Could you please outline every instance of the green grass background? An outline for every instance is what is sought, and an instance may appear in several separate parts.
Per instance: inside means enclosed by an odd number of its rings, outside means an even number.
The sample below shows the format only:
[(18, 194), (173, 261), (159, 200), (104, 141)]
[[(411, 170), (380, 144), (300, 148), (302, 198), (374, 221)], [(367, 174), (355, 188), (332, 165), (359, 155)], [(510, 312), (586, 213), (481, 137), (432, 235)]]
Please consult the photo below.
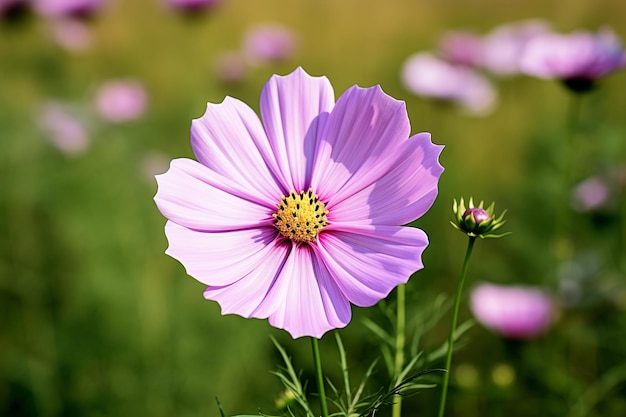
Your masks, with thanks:
[[(502, 23), (537, 17), (546, 19), (560, 32), (611, 25), (622, 38), (626, 37), (626, 3), (621, 0), (430, 0), (227, 0), (211, 14), (188, 20), (163, 8), (158, 0), (113, 0), (93, 22), (94, 40), (89, 50), (70, 54), (51, 42), (43, 21), (33, 18), (18, 26), (0, 25), (0, 416), (218, 416), (215, 400), (218, 396), (227, 414), (271, 412), (282, 387), (272, 373), (279, 360), (268, 335), (278, 337), (313, 388), (308, 340), (295, 340), (263, 321), (221, 315), (216, 304), (202, 299), (203, 286), (185, 274), (183, 267), (163, 253), (167, 245), (163, 230), (165, 221), (152, 202), (157, 183), (141, 173), (146, 156), (190, 157), (189, 122), (203, 113), (206, 102), (219, 102), (227, 95), (236, 96), (257, 110), (260, 89), (272, 73), (286, 74), (299, 65), (312, 75), (327, 75), (338, 95), (348, 87), (380, 84), (388, 94), (406, 101), (413, 132), (431, 131), (434, 142), (445, 145), (439, 197), (430, 212), (414, 224), (426, 231), (432, 243), (424, 255), (425, 269), (414, 276), (408, 286), (411, 315), (421, 310), (440, 294), (451, 295), (462, 260), (465, 238), (450, 227), (452, 198), (471, 197), (497, 202), (497, 211), (508, 208), (507, 239), (479, 242), (469, 273), (469, 286), (478, 281), (537, 284), (556, 290), (550, 245), (560, 201), (553, 161), (561, 155), (569, 95), (558, 83), (521, 77), (497, 81), (501, 101), (493, 115), (477, 119), (410, 95), (401, 86), (398, 69), (412, 52), (432, 49), (447, 29), (471, 29), (483, 34)], [(585, 288), (585, 304), (563, 310), (552, 332), (531, 343), (510, 343), (476, 325), (465, 336), (464, 348), (454, 357), (467, 379), (451, 386), (449, 416), (621, 416), (625, 414), (626, 292), (624, 269), (610, 267), (612, 261), (626, 256), (619, 235), (624, 220), (615, 214), (601, 221), (580, 215), (575, 216), (576, 238), (567, 242), (565, 251), (582, 266), (589, 265), (583, 256), (589, 253), (602, 261)], [(611, 75), (582, 102), (579, 159), (574, 175), (580, 180), (600, 168), (624, 163), (626, 152), (626, 72)], [(282, 24), (294, 30), (299, 40), (297, 56), (285, 63), (255, 68), (240, 85), (224, 85), (214, 78), (213, 60), (219, 53), (238, 48), (248, 27), (265, 22)], [(68, 158), (50, 145), (35, 122), (41, 103), (49, 98), (71, 102), (87, 116), (92, 142), (86, 153)], [(104, 125), (94, 117), (90, 102), (99, 83), (118, 77), (137, 77), (145, 83), (150, 97), (148, 113), (141, 120), (121, 125)], [(379, 316), (378, 309), (355, 309), (353, 322), (342, 332), (356, 379), (377, 355), (376, 345), (362, 318)], [(405, 416), (434, 416), (438, 390), (426, 390), (405, 402)], [(337, 376), (334, 340), (325, 336), (321, 345), (330, 378)], [(424, 337), (423, 348), (438, 346), (446, 337), (446, 319)], [(464, 302), (462, 319), (471, 317)], [(376, 380), (385, 381), (382, 368)]]

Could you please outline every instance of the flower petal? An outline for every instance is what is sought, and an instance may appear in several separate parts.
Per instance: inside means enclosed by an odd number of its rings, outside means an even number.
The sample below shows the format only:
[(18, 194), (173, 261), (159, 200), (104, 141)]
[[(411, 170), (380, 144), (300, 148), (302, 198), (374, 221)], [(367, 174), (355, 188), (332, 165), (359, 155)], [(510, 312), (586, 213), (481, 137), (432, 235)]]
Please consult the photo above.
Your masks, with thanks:
[(206, 285), (217, 286), (228, 285), (245, 277), (264, 263), (266, 258), (271, 257), (274, 250), (277, 233), (275, 228), (271, 227), (223, 232), (205, 232), (193, 230), (168, 221), (165, 227), (165, 231), (169, 244), (166, 253), (179, 261), (185, 268), (188, 274)]
[(393, 155), (388, 156), (387, 164), (390, 170), (379, 174), (364, 172), (362, 179), (353, 181), (369, 185), (354, 194), (333, 205), (334, 198), (326, 205), (330, 212), (328, 218), (331, 223), (354, 222), (370, 222), (374, 224), (400, 225), (408, 223), (422, 216), (432, 205), (438, 193), (438, 181), (443, 169), (438, 160), (443, 147), (432, 143), (428, 133), (423, 133), (414, 136), (397, 148)]
[(428, 238), (422, 230), (409, 227), (364, 225), (347, 228), (343, 231), (335, 231), (319, 234), (316, 251), (344, 295), (353, 304), (363, 307), (371, 306), (387, 296), (398, 285), (407, 282), (412, 273), (422, 268), (421, 254), (428, 244)]
[(308, 188), (312, 163), (312, 159), (317, 143), (318, 132), (322, 126), (327, 113), (331, 110), (334, 104), (334, 91), (327, 77), (311, 77), (302, 68), (298, 68), (287, 76), (272, 76), (262, 91), (260, 104), (262, 119), (281, 173), (281, 178), (285, 178), (289, 183), (289, 189), (284, 189), (285, 193), (293, 190), (297, 192)]
[(257, 196), (240, 193), (240, 195), (234, 194), (232, 181), (220, 176), (203, 165), (190, 159), (175, 159), (166, 173), (156, 176), (158, 184), (158, 190), (154, 199), (161, 213), (170, 220), (188, 228), (205, 231), (230, 231), (271, 225), (273, 221), (272, 214), (275, 210), (271, 203), (266, 205), (259, 201)]
[(325, 264), (318, 259), (310, 246), (306, 245), (295, 246), (287, 258), (283, 268), (275, 283), (260, 307), (253, 315), (260, 318), (269, 317), (269, 321), (272, 326), (285, 329), (295, 338), (306, 336), (321, 338), (323, 334), (332, 329), (345, 327), (349, 322), (351, 317), (350, 304), (333, 279)]
[(364, 187), (360, 178), (366, 177), (369, 182), (372, 175), (382, 176), (386, 172), (377, 169), (379, 164), (385, 164), (386, 159), (393, 153), (394, 149), (409, 138), (410, 128), (404, 102), (396, 100), (385, 94), (379, 86), (364, 89), (354, 85), (339, 98), (326, 123), (316, 153), (311, 184), (323, 201), (340, 201)]
[(223, 103), (217, 104), (208, 103), (204, 116), (192, 121), (191, 132), (191, 144), (198, 161), (220, 174), (229, 178), (243, 189), (254, 190), (271, 202), (279, 196), (285, 185), (285, 179), (281, 177), (275, 158), (272, 153), (269, 142), (258, 117), (245, 103), (227, 96)]
[(258, 314), (259, 306), (265, 303), (268, 293), (273, 287), (282, 269), (291, 247), (288, 245), (275, 243), (258, 252), (264, 256), (260, 262), (240, 279), (228, 285), (222, 286), (209, 286), (204, 293), (204, 298), (219, 302), (223, 314), (237, 314), (244, 317), (266, 318), (268, 316)]

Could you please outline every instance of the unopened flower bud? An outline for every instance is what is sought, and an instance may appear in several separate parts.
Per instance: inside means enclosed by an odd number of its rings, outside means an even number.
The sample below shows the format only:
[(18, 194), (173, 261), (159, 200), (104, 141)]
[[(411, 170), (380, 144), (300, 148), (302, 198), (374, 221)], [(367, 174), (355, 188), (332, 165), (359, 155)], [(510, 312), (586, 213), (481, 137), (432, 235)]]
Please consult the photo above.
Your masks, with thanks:
[(463, 215), (463, 219), (466, 219), (468, 216), (472, 216), (477, 225), (489, 220), (491, 217), (487, 211), (483, 209), (478, 207), (473, 207), (475, 208), (470, 208), (465, 211)]
[(483, 208), (484, 203), (481, 201), (478, 206), (474, 206), (473, 199), (469, 199), (469, 207), (466, 208), (463, 198), (461, 198), (459, 203), (454, 199), (453, 210), (455, 214), (455, 221), (451, 222), (454, 227), (472, 237), (479, 237), (483, 238), (490, 237), (500, 237), (509, 233), (497, 235), (491, 233), (500, 228), (506, 221), (502, 219), (506, 211), (502, 213), (499, 217), (495, 216), (494, 211), (495, 203), (492, 203), (487, 209)]

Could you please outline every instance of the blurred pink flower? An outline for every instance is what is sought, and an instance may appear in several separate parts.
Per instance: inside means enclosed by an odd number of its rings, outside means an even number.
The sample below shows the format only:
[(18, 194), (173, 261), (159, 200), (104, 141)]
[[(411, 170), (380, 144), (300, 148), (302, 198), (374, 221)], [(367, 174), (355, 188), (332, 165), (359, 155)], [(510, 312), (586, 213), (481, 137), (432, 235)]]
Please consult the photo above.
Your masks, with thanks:
[(515, 339), (528, 339), (538, 336), (547, 330), (553, 322), (555, 313), (553, 299), (540, 289), (526, 286), (505, 286), (486, 283), (482, 283), (475, 287), (470, 293), (470, 308), (478, 322), (484, 326), (499, 333), (505, 337)]
[(217, 55), (214, 60), (213, 64), (215, 76), (222, 82), (227, 83), (236, 83), (242, 81), (247, 75), (248, 69), (244, 58), (241, 53), (234, 51), (228, 51)]
[(550, 26), (544, 21), (537, 19), (532, 19), (502, 25), (495, 28), (491, 31), (483, 38), (482, 47), (482, 54), (480, 66), (490, 72), (497, 75), (504, 76), (518, 74), (520, 71), (520, 60), (525, 47), (533, 38), (550, 32)]
[(133, 80), (113, 80), (102, 84), (97, 90), (95, 102), (96, 108), (100, 116), (107, 121), (114, 123), (121, 123), (137, 119), (143, 115), (147, 106), (147, 94), (143, 85), (139, 81)]
[(479, 74), (466, 67), (453, 65), (429, 53), (422, 52), (414, 54), (408, 58), (403, 66), (401, 74), (402, 80), (406, 88), (412, 93), (423, 97), (458, 103), (469, 113), (475, 115), (484, 115), (489, 113), (495, 105), (497, 97), (496, 92), (488, 80)]
[(572, 191), (572, 205), (575, 210), (584, 212), (594, 210), (602, 207), (607, 204), (610, 196), (610, 188), (606, 181), (600, 177), (594, 176), (587, 179), (576, 185)]
[(6, 19), (10, 20), (14, 16), (20, 15), (26, 11), (28, 5), (27, 0), (0, 0), (0, 19)]
[(269, 318), (270, 325), (287, 330), (293, 337), (310, 336), (319, 338), (329, 330), (346, 326), (351, 318), (351, 303), (361, 307), (374, 305), (398, 285), (407, 281), (413, 272), (422, 268), (421, 255), (428, 243), (427, 235), (419, 229), (401, 226), (423, 215), (436, 199), (438, 179), (443, 170), (438, 160), (442, 147), (433, 144), (427, 132), (409, 137), (411, 131), (405, 104), (385, 94), (379, 86), (369, 88), (351, 87), (335, 102), (333, 89), (327, 77), (312, 77), (299, 68), (287, 76), (272, 76), (261, 93), (260, 107), (261, 119), (244, 102), (228, 97), (220, 104), (208, 104), (205, 115), (191, 123), (191, 145), (198, 162), (186, 158), (173, 160), (168, 171), (157, 177), (158, 189), (155, 200), (160, 211), (168, 220), (165, 229), (169, 244), (166, 253), (180, 261), (192, 277), (207, 285), (204, 298), (218, 301), (224, 314), (238, 314), (244, 317)]
[(580, 92), (589, 89), (593, 81), (626, 66), (626, 54), (619, 40), (612, 30), (605, 28), (595, 33), (580, 31), (569, 34), (548, 33), (534, 37), (526, 46), (520, 64), (521, 69), (524, 73), (541, 78), (564, 80), (573, 90), (581, 83)]
[(452, 64), (471, 67), (475, 67), (481, 63), (482, 53), (482, 40), (479, 35), (465, 31), (452, 31), (443, 35), (439, 43), (438, 51), (441, 57), (446, 61)]
[(296, 39), (294, 34), (290, 29), (279, 25), (266, 24), (257, 26), (252, 28), (246, 33), (243, 44), (243, 50), (246, 57), (250, 60), (252, 64), (264, 64), (284, 61), (289, 59), (295, 54), (296, 46)]
[(89, 25), (80, 20), (74, 19), (54, 19), (50, 24), (50, 30), (53, 40), (61, 47), (69, 51), (81, 51), (86, 49), (90, 46), (92, 39), (92, 33)]
[(86, 129), (81, 121), (69, 112), (63, 104), (55, 101), (51, 101), (44, 104), (38, 117), (38, 124), (52, 144), (65, 154), (72, 155), (76, 155), (85, 151), (89, 144), (89, 138)]
[(199, 12), (207, 10), (213, 8), (223, 1), (221, 0), (164, 0), (167, 5), (185, 12)]
[(31, 0), (34, 10), (38, 13), (44, 16), (54, 18), (61, 18), (65, 17), (78, 18), (90, 17), (102, 8), (106, 0)]

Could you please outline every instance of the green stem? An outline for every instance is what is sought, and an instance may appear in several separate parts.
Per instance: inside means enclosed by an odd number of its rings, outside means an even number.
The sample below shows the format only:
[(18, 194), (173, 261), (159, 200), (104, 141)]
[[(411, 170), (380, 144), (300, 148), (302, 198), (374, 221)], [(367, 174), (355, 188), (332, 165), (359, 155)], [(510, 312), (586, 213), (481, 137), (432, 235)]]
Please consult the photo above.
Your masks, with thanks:
[(318, 340), (317, 338), (311, 337), (316, 379), (322, 412), (322, 417), (327, 417), (329, 416), (326, 398), (324, 384), (324, 380), (321, 363)]
[[(394, 373), (397, 378), (401, 375), (404, 362), (405, 332), (406, 315), (405, 308), (405, 304), (406, 284), (400, 284), (397, 288), (397, 308), (396, 327), (395, 350), (395, 354)], [(399, 394), (395, 394), (394, 401), (392, 408), (392, 417), (401, 417), (402, 400), (402, 396)], [(401, 383), (398, 379), (397, 384)]]
[(579, 129), (581, 108), (582, 104), (582, 97), (578, 94), (573, 94), (570, 98), (567, 110), (566, 130), (568, 138), (567, 139), (569, 145), (571, 146), (572, 142), (574, 141)]
[[(626, 173), (626, 171), (620, 171), (626, 169), (622, 165), (617, 173), (618, 177), (618, 207), (619, 213), (618, 222), (619, 224), (616, 248), (616, 263), (617, 269), (623, 273), (626, 273), (626, 257), (623, 256), (626, 250), (626, 188), (623, 182), (625, 178), (621, 177)], [(626, 147), (622, 141), (621, 159), (622, 161), (626, 161)]]
[(572, 231), (575, 226), (572, 211), (570, 207), (570, 193), (576, 179), (576, 173), (585, 172), (585, 167), (578, 163), (579, 157), (578, 137), (579, 132), (582, 98), (580, 94), (570, 93), (565, 118), (563, 137), (562, 142), (558, 145), (557, 174), (560, 178), (560, 183), (557, 192), (556, 206), (554, 210), (554, 227), (550, 245), (551, 267), (550, 273), (553, 277), (557, 276), (558, 265), (571, 257), (574, 250)]
[(443, 417), (444, 413), (448, 386), (450, 377), (450, 371), (453, 349), (454, 335), (457, 324), (458, 314), (463, 286), (467, 272), (469, 262), (476, 237), (472, 237), (470, 236), (459, 280), (457, 284), (452, 315), (447, 347), (447, 353), (445, 367), (447, 371), (444, 375), (442, 387), (438, 417)]

